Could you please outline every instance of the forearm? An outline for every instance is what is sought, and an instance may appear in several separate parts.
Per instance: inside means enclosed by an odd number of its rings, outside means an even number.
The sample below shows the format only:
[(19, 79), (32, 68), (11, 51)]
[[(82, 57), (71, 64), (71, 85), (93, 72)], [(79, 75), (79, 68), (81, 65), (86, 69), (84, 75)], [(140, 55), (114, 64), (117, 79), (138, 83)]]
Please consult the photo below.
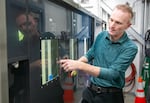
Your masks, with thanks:
[(83, 71), (93, 76), (97, 77), (100, 73), (100, 67), (98, 67), (85, 63), (81, 63), (81, 66), (80, 64), (78, 69)]
[(64, 59), (59, 61), (59, 62), (66, 72), (77, 70), (80, 70), (85, 72), (93, 76), (97, 77), (100, 73), (100, 68), (86, 63), (83, 63), (87, 61), (85, 60), (87, 59), (83, 58), (79, 60)]
[(84, 56), (82, 56), (82, 57), (78, 59), (78, 61), (82, 62), (86, 62), (84, 63), (88, 62), (88, 59)]
[(97, 77), (99, 75), (100, 69), (101, 68), (88, 64), (87, 65), (88, 59), (84, 56), (82, 56), (82, 57), (78, 59), (78, 61), (83, 62), (85, 63), (81, 63), (81, 66), (80, 64), (78, 69), (83, 71), (93, 76)]

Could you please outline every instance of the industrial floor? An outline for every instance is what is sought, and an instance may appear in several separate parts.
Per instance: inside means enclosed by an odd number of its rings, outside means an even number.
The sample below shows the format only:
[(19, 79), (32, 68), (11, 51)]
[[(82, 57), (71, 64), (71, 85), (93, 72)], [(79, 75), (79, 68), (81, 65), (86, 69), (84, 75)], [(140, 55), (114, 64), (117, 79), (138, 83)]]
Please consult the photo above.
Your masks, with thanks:
[[(82, 90), (84, 89), (80, 88), (79, 89), (78, 88), (74, 94), (74, 103), (80, 103), (82, 95)], [(135, 97), (133, 93), (125, 93), (124, 96), (125, 103), (134, 103), (134, 97)]]

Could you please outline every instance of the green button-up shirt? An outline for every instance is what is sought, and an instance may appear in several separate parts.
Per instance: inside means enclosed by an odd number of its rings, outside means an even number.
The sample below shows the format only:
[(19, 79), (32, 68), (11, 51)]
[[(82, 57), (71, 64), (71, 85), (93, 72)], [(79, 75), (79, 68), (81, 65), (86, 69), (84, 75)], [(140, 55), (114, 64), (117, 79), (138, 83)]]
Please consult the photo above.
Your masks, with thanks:
[(95, 77), (91, 77), (91, 82), (93, 82), (95, 84), (106, 87), (114, 87), (123, 88), (125, 83), (125, 72), (129, 66), (132, 62), (136, 55), (138, 49), (137, 47), (132, 40), (130, 40), (125, 32), (124, 33), (122, 37), (117, 41), (115, 42), (111, 41), (109, 35), (107, 31), (102, 31), (97, 37), (95, 41), (92, 46), (85, 55), (85, 56), (88, 60), (89, 61), (93, 60), (93, 65), (100, 67), (100, 72), (99, 76)]

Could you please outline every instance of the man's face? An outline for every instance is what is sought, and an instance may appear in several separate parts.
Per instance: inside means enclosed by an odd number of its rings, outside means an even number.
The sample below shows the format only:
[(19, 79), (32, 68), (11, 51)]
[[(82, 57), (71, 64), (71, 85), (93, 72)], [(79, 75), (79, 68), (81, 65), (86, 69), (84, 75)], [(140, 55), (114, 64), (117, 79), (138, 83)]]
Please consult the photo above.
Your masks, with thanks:
[(112, 36), (116, 37), (121, 36), (126, 29), (131, 25), (130, 21), (131, 19), (131, 15), (129, 13), (125, 12), (121, 11), (123, 10), (115, 9), (112, 13), (112, 14), (109, 20), (109, 31), (108, 31), (111, 36), (114, 37)]
[(28, 20), (26, 15), (21, 15), (17, 17), (16, 22), (19, 29), (22, 33), (27, 34), (34, 34), (36, 32), (37, 28), (36, 29), (37, 25), (37, 24), (32, 16), (28, 15)]

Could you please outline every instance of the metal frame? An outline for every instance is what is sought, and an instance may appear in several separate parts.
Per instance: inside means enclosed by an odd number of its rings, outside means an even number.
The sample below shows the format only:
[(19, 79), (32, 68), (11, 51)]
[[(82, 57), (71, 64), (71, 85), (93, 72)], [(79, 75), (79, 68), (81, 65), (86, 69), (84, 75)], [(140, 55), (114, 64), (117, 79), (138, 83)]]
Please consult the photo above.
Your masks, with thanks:
[(0, 11), (1, 15), (0, 20), (0, 103), (9, 103), (8, 92), (8, 73), (7, 69), (8, 71), (7, 66), (7, 43), (6, 38), (7, 40), (6, 35), (7, 37), (6, 28), (6, 8), (5, 6), (6, 0), (0, 0)]

